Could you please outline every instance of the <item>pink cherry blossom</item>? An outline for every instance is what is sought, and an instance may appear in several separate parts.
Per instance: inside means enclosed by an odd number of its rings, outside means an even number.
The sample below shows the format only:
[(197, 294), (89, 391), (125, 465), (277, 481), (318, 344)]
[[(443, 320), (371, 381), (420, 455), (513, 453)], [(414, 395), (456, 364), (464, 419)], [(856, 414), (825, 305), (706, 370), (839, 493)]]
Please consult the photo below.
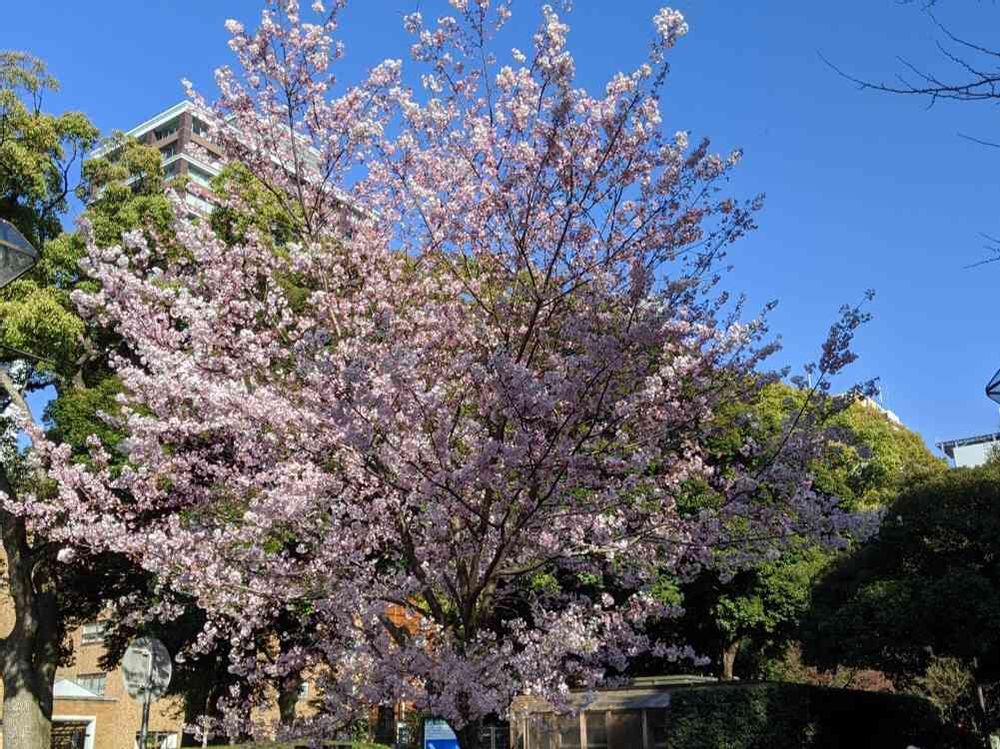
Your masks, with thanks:
[[(214, 614), (193, 652), (227, 638), (237, 655), (233, 667), (253, 683), (307, 667), (320, 669), (332, 726), (371, 705), (405, 700), (462, 728), (506, 709), (515, 693), (533, 692), (559, 702), (569, 686), (596, 685), (638, 652), (695, 659), (683, 643), (650, 643), (637, 624), (674, 613), (646, 593), (660, 574), (718, 562), (735, 565), (773, 552), (785, 537), (805, 534), (838, 544), (859, 525), (813, 489), (807, 467), (819, 441), (807, 428), (791, 433), (761, 471), (717, 476), (706, 461), (705, 443), (718, 407), (752, 392), (764, 379), (750, 376), (773, 350), (764, 316), (747, 320), (719, 285), (730, 246), (753, 227), (759, 197), (742, 203), (723, 192), (740, 153), (714, 154), (706, 140), (690, 147), (686, 130), (666, 137), (660, 105), (667, 52), (688, 29), (676, 10), (657, 13), (650, 53), (633, 71), (612, 75), (600, 95), (576, 85), (568, 22), (545, 5), (529, 53), (493, 59), (494, 37), (509, 15), (509, 3), (458, 2), (432, 26), (416, 13), (406, 17), (413, 71), (388, 58), (356, 85), (341, 85), (330, 70), (344, 50), (334, 37), (342, 1), (313, 19), (293, 1), (267, 4), (256, 31), (227, 23), (241, 72), (219, 69), (214, 138), (251, 170), (300, 226), (296, 240), (280, 248), (252, 233), (234, 247), (178, 210), (175, 244), (152, 247), (136, 232), (112, 249), (89, 244), (84, 270), (100, 283), (99, 291), (75, 297), (81, 311), (123, 338), (116, 359), (127, 466), (119, 473), (96, 437), (86, 467), (32, 428), (33, 459), (48, 470), (56, 490), (8, 506), (59, 543), (126, 554)], [(281, 613), (308, 609), (316, 624), (311, 641), (266, 667), (250, 656), (253, 634)], [(635, 594), (619, 607), (609, 596), (533, 588), (538, 573), (581, 575), (612, 569)], [(848, 342), (862, 314), (852, 309), (823, 352), (822, 374), (831, 376), (851, 358)], [(691, 479), (709, 481), (730, 501), (692, 516), (677, 509)], [(386, 615), (394, 605), (419, 625), (401, 629)], [(763, 485), (773, 499), (764, 507), (754, 497)]]

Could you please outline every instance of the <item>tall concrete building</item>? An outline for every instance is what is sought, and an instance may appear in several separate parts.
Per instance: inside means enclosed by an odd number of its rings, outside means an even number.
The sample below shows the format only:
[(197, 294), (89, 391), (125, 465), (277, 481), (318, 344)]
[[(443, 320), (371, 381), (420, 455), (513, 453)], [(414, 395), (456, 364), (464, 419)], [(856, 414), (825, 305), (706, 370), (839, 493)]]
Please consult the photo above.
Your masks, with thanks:
[[(167, 179), (182, 176), (188, 178), (185, 200), (194, 212), (204, 214), (212, 210), (210, 182), (222, 169), (224, 155), (220, 147), (208, 139), (209, 130), (206, 114), (190, 101), (183, 101), (172, 106), (125, 132), (126, 136), (137, 140), (160, 151), (164, 174)], [(107, 156), (113, 152), (116, 144), (107, 144), (93, 151), (89, 158), (97, 158)]]

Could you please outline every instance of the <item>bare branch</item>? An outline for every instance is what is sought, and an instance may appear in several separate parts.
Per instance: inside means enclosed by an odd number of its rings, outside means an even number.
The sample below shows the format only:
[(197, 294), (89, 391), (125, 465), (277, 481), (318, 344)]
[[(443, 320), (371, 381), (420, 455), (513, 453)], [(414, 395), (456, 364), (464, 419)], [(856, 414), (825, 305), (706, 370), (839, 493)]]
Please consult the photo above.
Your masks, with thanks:
[[(939, 98), (961, 101), (987, 101), (1000, 100), (1000, 69), (980, 69), (969, 60), (950, 50), (940, 42), (936, 42), (937, 49), (944, 58), (962, 71), (962, 78), (949, 82), (915, 65), (904, 58), (897, 58), (909, 74), (897, 75), (897, 83), (880, 82), (855, 76), (846, 72), (819, 52), (820, 59), (840, 76), (859, 86), (863, 90), (873, 90), (887, 93), (928, 97), (932, 106)], [(928, 16), (951, 43), (971, 53), (992, 58), (1000, 58), (1000, 50), (993, 49), (957, 36), (928, 12)]]

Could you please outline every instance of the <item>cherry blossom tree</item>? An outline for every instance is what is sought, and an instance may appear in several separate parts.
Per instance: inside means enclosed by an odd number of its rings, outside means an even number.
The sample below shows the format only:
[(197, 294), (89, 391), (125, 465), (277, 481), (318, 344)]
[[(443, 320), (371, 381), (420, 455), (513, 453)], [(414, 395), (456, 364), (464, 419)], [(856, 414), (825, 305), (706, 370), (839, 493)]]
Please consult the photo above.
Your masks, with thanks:
[[(669, 51), (689, 29), (678, 11), (660, 10), (648, 58), (631, 72), (614, 74), (599, 95), (578, 87), (563, 17), (546, 5), (529, 51), (498, 52), (511, 3), (461, 0), (433, 24), (414, 13), (404, 19), (420, 86), (410, 88), (400, 60), (385, 60), (356, 85), (341, 87), (329, 70), (343, 52), (334, 35), (342, 3), (306, 12), (287, 0), (268, 4), (256, 31), (227, 23), (242, 71), (220, 70), (215, 134), (294, 231), (282, 242), (252, 220), (227, 237), (178, 210), (175, 242), (152, 245), (138, 232), (110, 250), (92, 243), (85, 270), (101, 283), (97, 291), (75, 295), (82, 314), (115, 330), (128, 345), (113, 363), (122, 383), (123, 470), (96, 437), (86, 466), (32, 429), (34, 459), (55, 479), (51, 490), (6, 506), (54, 540), (127, 554), (214, 614), (196, 649), (226, 637), (235, 653), (278, 616), (300, 613), (315, 623), (312, 638), (265, 667), (249, 656), (232, 664), (251, 681), (319, 667), (331, 720), (402, 699), (453, 723), (464, 749), (476, 748), (482, 719), (505, 711), (513, 695), (527, 691), (558, 701), (569, 686), (595, 686), (641, 651), (677, 658), (695, 655), (681, 643), (650, 643), (634, 625), (674, 613), (647, 592), (664, 568), (693, 569), (723, 557), (732, 565), (771, 554), (792, 534), (841, 544), (857, 522), (814, 490), (806, 467), (820, 440), (803, 421), (773, 445), (745, 445), (767, 457), (753, 472), (714, 474), (703, 460), (713, 414), (721, 404), (747, 397), (771, 378), (757, 372), (774, 348), (763, 316), (746, 320), (743, 305), (720, 286), (728, 247), (751, 229), (760, 198), (740, 202), (722, 192), (740, 152), (719, 156), (681, 131), (665, 136), (660, 104)], [(581, 576), (609, 568), (632, 593), (622, 606), (606, 595), (552, 591), (533, 583), (546, 571)], [(852, 358), (849, 340), (865, 315), (852, 307), (832, 330), (819, 365), (822, 386)], [(691, 514), (678, 505), (687, 481), (711, 481), (725, 501)], [(254, 202), (231, 194), (228, 209), (253, 217)]]

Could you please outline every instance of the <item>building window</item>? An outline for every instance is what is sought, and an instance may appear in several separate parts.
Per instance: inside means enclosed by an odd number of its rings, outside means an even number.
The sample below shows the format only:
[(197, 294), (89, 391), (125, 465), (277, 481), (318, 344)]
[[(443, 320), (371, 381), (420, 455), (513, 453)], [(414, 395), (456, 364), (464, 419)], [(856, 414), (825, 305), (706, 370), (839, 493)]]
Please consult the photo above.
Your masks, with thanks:
[(608, 732), (607, 721), (605, 712), (585, 712), (587, 744), (587, 749), (608, 749)]
[(81, 674), (76, 679), (76, 683), (81, 687), (99, 696), (104, 696), (106, 691), (107, 677), (107, 673), (94, 673), (90, 674)]
[[(510, 738), (511, 725), (506, 723), (502, 723), (495, 725), (483, 726), (480, 735), (480, 740), (482, 749), (511, 749)], [(579, 714), (576, 719), (577, 732), (576, 730), (577, 742), (576, 746), (579, 747)], [(569, 749), (574, 745), (567, 743), (562, 743), (562, 749)]]
[(179, 124), (179, 120), (175, 118), (175, 119), (164, 125), (154, 130), (154, 136), (156, 140), (161, 140), (170, 136), (177, 132)]
[(176, 154), (176, 144), (171, 144), (160, 149), (161, 155), (164, 160), (170, 158)]
[(299, 687), (298, 692), (297, 698), (299, 701), (308, 699), (309, 695), (309, 682), (302, 682)]
[(104, 635), (106, 628), (106, 622), (92, 622), (84, 624), (82, 628), (81, 639), (81, 644), (91, 644), (102, 643), (104, 639)]
[(188, 204), (191, 210), (188, 216), (206, 215), (211, 214), (214, 209), (213, 204), (189, 192), (185, 196), (185, 200)]
[(556, 722), (555, 716), (548, 714), (531, 715), (528, 724), (528, 746), (532, 749), (558, 749), (558, 743), (560, 734)]
[(643, 746), (642, 712), (638, 710), (616, 710), (608, 713), (607, 717), (608, 737), (608, 744), (612, 747), (639, 747)]
[(667, 737), (667, 713), (666, 709), (647, 709), (645, 712), (645, 717), (649, 739), (650, 749), (667, 749), (668, 744)]
[[(146, 749), (177, 749), (179, 746), (177, 732), (148, 731), (147, 738)], [(138, 731), (135, 736), (135, 748), (139, 749), (140, 734)]]
[[(561, 749), (580, 749), (582, 745), (581, 742), (581, 720), (578, 714), (571, 714), (559, 717), (559, 727), (560, 745)], [(492, 744), (486, 744), (488, 748)]]
[(204, 136), (208, 134), (210, 129), (209, 126), (198, 118), (192, 118), (192, 131), (194, 135)]
[(210, 187), (211, 179), (211, 175), (206, 171), (194, 166), (189, 166), (188, 173), (189, 177), (195, 182), (206, 187)]
[(51, 749), (84, 749), (92, 744), (94, 719), (76, 720), (54, 716), (51, 732)]

